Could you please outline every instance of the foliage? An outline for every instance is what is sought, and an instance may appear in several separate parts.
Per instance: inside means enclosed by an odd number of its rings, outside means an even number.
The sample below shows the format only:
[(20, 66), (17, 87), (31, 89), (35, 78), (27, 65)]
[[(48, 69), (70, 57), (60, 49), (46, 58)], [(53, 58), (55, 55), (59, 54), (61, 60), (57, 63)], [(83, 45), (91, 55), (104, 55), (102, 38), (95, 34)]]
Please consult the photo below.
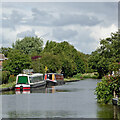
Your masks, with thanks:
[(9, 48), (4, 47), (0, 47), (2, 48), (0, 49), (2, 53), (3, 54), (7, 57), (9, 53), (12, 49), (13, 48), (7, 47)]
[(118, 72), (119, 74), (120, 64), (120, 63), (113, 63), (109, 65), (109, 70), (111, 74), (113, 70), (116, 76)]
[(31, 63), (31, 67), (35, 73), (45, 73), (44, 70), (44, 66), (40, 61), (40, 59), (36, 59), (38, 60), (33, 60)]
[(16, 80), (16, 76), (12, 75), (10, 75), (8, 81), (8, 83), (15, 82)]
[(64, 57), (64, 55), (62, 59), (61, 57), (62, 65), (62, 72), (64, 75), (64, 77), (69, 77), (67, 76), (71, 77), (75, 74), (77, 73), (77, 67), (75, 63), (72, 59), (69, 59), (69, 57)]
[(42, 50), (43, 42), (43, 40), (41, 38), (37, 37), (25, 37), (24, 39), (20, 40), (19, 39), (14, 43), (16, 44), (13, 43), (12, 47), (15, 49), (21, 50), (23, 53), (27, 54), (31, 54), (35, 52), (37, 52), (38, 55)]
[(118, 100), (117, 105), (120, 106), (120, 98), (118, 98)]
[(14, 87), (16, 83), (15, 81), (13, 82), (12, 82), (5, 84), (0, 85), (0, 88), (3, 88)]
[(9, 75), (10, 77), (10, 72), (8, 71), (2, 71), (2, 84), (4, 84), (8, 83)]
[(43, 52), (42, 57), (40, 61), (44, 66), (44, 70), (46, 66), (48, 68), (47, 72), (49, 73), (50, 72), (58, 72), (61, 68), (61, 64), (62, 66), (59, 56), (53, 54), (48, 52), (45, 53), (44, 54)]
[(113, 97), (114, 90), (118, 96), (119, 92), (120, 80), (120, 76), (115, 76), (117, 77), (111, 76), (109, 76), (105, 75), (107, 76), (103, 77), (101, 82), (97, 84), (97, 86), (95, 90), (95, 94), (97, 95), (97, 101), (103, 103), (107, 104), (109, 101), (110, 103), (110, 101)]
[(53, 54), (48, 52), (44, 52), (46, 53), (42, 53), (42, 58), (41, 59), (33, 60), (31, 64), (32, 69), (33, 67), (34, 72), (38, 72), (45, 73), (45, 67), (49, 68), (48, 69), (47, 72), (58, 72), (61, 68), (61, 63), (59, 59), (59, 56)]
[(73, 78), (80, 79), (81, 78), (82, 80), (82, 74), (81, 73), (77, 73), (77, 74), (73, 76)]
[(120, 54), (120, 39), (119, 41), (120, 37), (118, 36), (118, 32), (116, 33), (112, 33), (110, 38), (107, 38), (100, 41), (100, 46), (96, 51), (92, 52), (92, 53), (89, 59), (89, 67), (92, 69), (97, 70), (100, 76), (98, 77), (102, 78), (102, 76), (106, 75), (109, 71), (109, 66), (114, 63), (119, 63), (120, 61), (120, 56), (119, 58)]
[(3, 71), (9, 71), (10, 73), (11, 74), (16, 75), (22, 72), (23, 69), (28, 69), (30, 67), (31, 59), (28, 55), (25, 54), (20, 51), (15, 49), (16, 50), (12, 50), (8, 55), (8, 57), (9, 59), (3, 62)]
[(75, 78), (79, 79), (82, 78), (80, 79), (87, 78), (98, 78), (98, 73), (96, 72), (92, 73), (83, 73), (85, 74), (78, 73), (72, 77)]
[(53, 54), (54, 55), (58, 56), (59, 60), (60, 61), (62, 65), (61, 70), (65, 77), (72, 76), (77, 73), (79, 72), (84, 73), (85, 71), (85, 61), (83, 59), (85, 55), (84, 54), (77, 51), (74, 47), (75, 46), (70, 45), (69, 43), (64, 41), (65, 42), (58, 43), (51, 41), (47, 41), (46, 45), (43, 51), (43, 53), (48, 52)]

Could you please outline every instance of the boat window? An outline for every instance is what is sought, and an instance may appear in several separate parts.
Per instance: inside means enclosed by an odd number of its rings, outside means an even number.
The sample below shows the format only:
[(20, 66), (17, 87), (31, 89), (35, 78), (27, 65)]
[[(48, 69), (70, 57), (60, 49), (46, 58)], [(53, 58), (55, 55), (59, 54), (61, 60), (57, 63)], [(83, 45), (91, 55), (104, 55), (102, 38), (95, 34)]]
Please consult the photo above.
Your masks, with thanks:
[(28, 84), (28, 77), (26, 76), (18, 76), (18, 82), (16, 83), (21, 84)]
[(48, 77), (47, 78), (51, 80), (52, 80), (52, 74), (48, 74)]
[(30, 83), (33, 83), (38, 82), (43, 80), (43, 76), (36, 76), (34, 77), (30, 77), (29, 80), (30, 78)]

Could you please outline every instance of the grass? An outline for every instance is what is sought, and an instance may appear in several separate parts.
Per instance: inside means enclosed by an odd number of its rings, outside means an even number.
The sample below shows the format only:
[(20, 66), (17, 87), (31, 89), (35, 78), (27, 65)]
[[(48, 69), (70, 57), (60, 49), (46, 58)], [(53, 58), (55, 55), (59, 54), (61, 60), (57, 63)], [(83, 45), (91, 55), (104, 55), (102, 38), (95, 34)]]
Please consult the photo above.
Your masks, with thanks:
[(0, 88), (3, 88), (14, 87), (16, 83), (15, 81), (10, 83), (0, 85)]
[(85, 78), (94, 78), (92, 79), (96, 78), (94, 79), (98, 78), (99, 74), (96, 72), (92, 73), (86, 73), (82, 74), (82, 77)]
[(72, 81), (81, 80), (83, 79), (71, 78), (64, 78), (64, 81), (67, 82)]
[(83, 74), (79, 73), (70, 78), (66, 78), (63, 80), (67, 82), (70, 81), (83, 80), (83, 79), (88, 78), (97, 79), (99, 74), (96, 72), (92, 73), (85, 73)]
[(79, 73), (73, 76), (73, 78), (98, 78), (98, 75), (100, 75), (96, 72), (92, 73), (85, 73), (83, 74)]

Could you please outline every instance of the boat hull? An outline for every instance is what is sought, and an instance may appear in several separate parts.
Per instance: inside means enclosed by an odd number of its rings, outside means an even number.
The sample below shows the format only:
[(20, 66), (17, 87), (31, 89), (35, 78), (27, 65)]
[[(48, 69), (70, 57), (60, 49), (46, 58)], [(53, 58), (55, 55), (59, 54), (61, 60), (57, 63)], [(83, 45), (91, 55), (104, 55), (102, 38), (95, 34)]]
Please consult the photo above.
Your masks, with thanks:
[(16, 84), (15, 89), (17, 91), (22, 91), (20, 90), (25, 91), (26, 89), (26, 91), (31, 89), (34, 88), (41, 87), (45, 87), (46, 85), (46, 81), (43, 81), (43, 82), (31, 84)]
[(42, 82), (34, 84), (31, 84), (30, 87), (33, 88), (41, 87), (46, 86), (46, 81), (44, 81)]
[(46, 86), (54, 86), (58, 84), (57, 81), (47, 80), (46, 81)]

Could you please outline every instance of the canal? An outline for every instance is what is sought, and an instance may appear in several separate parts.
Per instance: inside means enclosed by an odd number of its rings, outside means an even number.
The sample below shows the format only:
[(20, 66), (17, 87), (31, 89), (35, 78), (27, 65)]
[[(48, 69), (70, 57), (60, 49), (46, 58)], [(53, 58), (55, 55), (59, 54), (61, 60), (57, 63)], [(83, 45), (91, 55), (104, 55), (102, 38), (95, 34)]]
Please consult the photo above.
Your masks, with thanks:
[(3, 92), (2, 99), (2, 117), (5, 118), (53, 118), (57, 117), (64, 118), (119, 118), (120, 120), (120, 110), (118, 107), (111, 105), (102, 105), (97, 103), (96, 97), (94, 94), (94, 90), (96, 86), (97, 82), (100, 82), (100, 80), (94, 79), (85, 79), (87, 80), (83, 80), (76, 82), (70, 82), (60, 86), (53, 86), (49, 88), (39, 89), (33, 90), (26, 93), (15, 93), (15, 91), (5, 92)]

